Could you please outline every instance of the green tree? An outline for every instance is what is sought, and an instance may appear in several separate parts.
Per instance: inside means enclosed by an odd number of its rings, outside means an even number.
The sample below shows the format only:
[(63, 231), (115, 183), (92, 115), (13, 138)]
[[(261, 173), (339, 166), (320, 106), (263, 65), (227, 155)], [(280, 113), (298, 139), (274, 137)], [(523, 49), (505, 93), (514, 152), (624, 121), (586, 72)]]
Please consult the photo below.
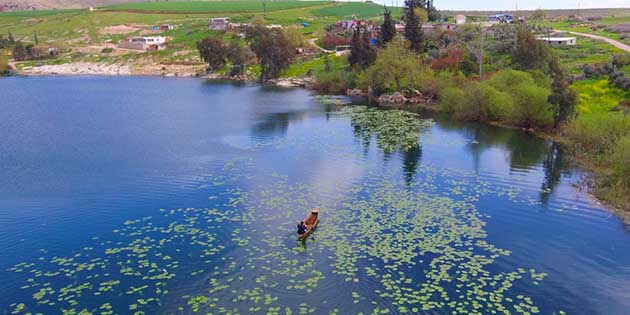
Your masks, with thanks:
[(15, 43), (15, 39), (11, 31), (9, 31), (8, 34), (8, 41), (10, 45), (16, 44)]
[(283, 33), (285, 37), (289, 43), (289, 45), (293, 48), (305, 47), (306, 45), (306, 41), (304, 35), (296, 25), (292, 25), (283, 29)]
[(14, 46), (13, 51), (13, 56), (16, 61), (23, 61), (28, 59), (29, 54), (26, 47), (25, 47), (21, 41), (17, 41)]
[(383, 14), (384, 18), (383, 22), (380, 27), (380, 31), (378, 39), (379, 45), (382, 47), (393, 39), (396, 34), (395, 24), (391, 16), (391, 11), (385, 7)]
[(561, 65), (558, 57), (554, 55), (551, 59), (549, 65), (550, 74), (552, 79), (552, 92), (549, 97), (548, 101), (552, 106), (554, 122), (554, 128), (557, 128), (574, 116), (578, 98), (578, 94), (570, 88), (568, 74), (565, 68)]
[(9, 72), (8, 58), (5, 54), (3, 50), (0, 50), (0, 76), (2, 76), (8, 74)]
[(400, 91), (404, 89), (415, 89), (420, 88), (421, 78), (429, 70), (424, 68), (420, 59), (414, 51), (410, 50), (406, 41), (399, 37), (395, 37), (385, 48), (379, 51), (375, 63), (367, 69), (363, 75), (364, 84), (370, 87), (378, 94), (388, 91)]
[(548, 46), (544, 42), (537, 39), (532, 32), (522, 26), (517, 32), (517, 37), (515, 46), (512, 50), (512, 61), (520, 70), (534, 70), (536, 69), (546, 71), (549, 62), (550, 54)]
[(261, 25), (257, 25), (249, 28), (246, 34), (246, 39), (249, 43), (251, 49), (258, 59), (261, 67), (260, 81), (263, 82), (279, 77), (282, 70), (286, 69), (290, 64), (292, 56), (294, 55), (290, 45), (281, 30), (275, 29), (268, 29)]
[(38, 45), (39, 44), (39, 40), (36, 32), (34, 32), (34, 39), (35, 45)]
[(420, 52), (424, 50), (423, 35), (421, 28), (421, 22), (419, 17), (416, 13), (417, 5), (417, 1), (413, 0), (405, 0), (405, 26), (404, 35), (406, 39), (410, 42), (410, 47), (414, 50)]
[(228, 50), (228, 59), (232, 65), (230, 73), (231, 76), (241, 75), (244, 74), (248, 63), (253, 58), (253, 54), (250, 49), (246, 46), (240, 46), (237, 40), (232, 40), (229, 45)]
[(209, 37), (199, 41), (196, 45), (198, 50), (201, 58), (209, 64), (208, 70), (215, 71), (224, 67), (225, 66), (229, 51), (222, 38), (218, 37)]
[(352, 37), (350, 54), (348, 60), (349, 64), (353, 66), (361, 69), (365, 69), (374, 63), (377, 53), (376, 48), (371, 45), (370, 40), (369, 33), (365, 27), (358, 27), (353, 30), (353, 35)]

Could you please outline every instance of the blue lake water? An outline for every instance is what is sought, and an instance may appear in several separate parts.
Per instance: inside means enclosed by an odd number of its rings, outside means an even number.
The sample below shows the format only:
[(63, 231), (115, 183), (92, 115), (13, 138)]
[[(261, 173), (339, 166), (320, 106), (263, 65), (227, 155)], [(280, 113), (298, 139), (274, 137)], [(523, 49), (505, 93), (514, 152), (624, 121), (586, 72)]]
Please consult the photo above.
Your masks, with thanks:
[[(399, 140), (396, 117), (361, 107), (342, 108), (322, 101), (306, 90), (204, 82), (196, 79), (71, 77), (9, 78), (0, 80), (0, 293), (0, 314), (324, 314), (531, 314), (628, 314), (630, 307), (630, 229), (586, 193), (581, 181), (585, 172), (570, 166), (559, 145), (512, 130), (424, 117), (415, 138), (418, 147), (387, 147)], [(294, 224), (315, 206), (321, 209), (321, 223), (305, 243), (297, 241)]]

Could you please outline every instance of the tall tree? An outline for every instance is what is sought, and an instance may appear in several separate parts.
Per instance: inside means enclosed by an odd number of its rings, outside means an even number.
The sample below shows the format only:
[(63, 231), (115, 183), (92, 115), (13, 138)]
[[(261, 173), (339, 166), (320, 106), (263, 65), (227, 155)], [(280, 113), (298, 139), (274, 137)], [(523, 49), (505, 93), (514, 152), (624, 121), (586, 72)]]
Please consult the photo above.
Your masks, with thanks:
[(17, 41), (13, 49), (13, 56), (16, 61), (23, 61), (28, 59), (29, 54), (26, 48), (22, 43), (21, 41)]
[(9, 31), (8, 34), (8, 40), (10, 45), (16, 44), (15, 43), (15, 39), (11, 31)]
[(209, 37), (199, 41), (196, 45), (198, 50), (201, 58), (209, 64), (208, 70), (215, 71), (224, 67), (228, 56), (228, 49), (221, 37)]
[(365, 69), (374, 63), (377, 53), (375, 47), (372, 46), (370, 42), (370, 35), (365, 26), (358, 26), (353, 31), (353, 35), (351, 45), (350, 55), (348, 58), (350, 65), (361, 68), (361, 69)]
[(279, 77), (282, 70), (286, 69), (290, 65), (291, 59), (294, 54), (289, 43), (280, 29), (268, 29), (264, 26), (258, 25), (249, 28), (246, 34), (246, 39), (250, 44), (251, 49), (257, 57), (261, 66), (260, 81), (263, 82)]
[(35, 45), (38, 45), (39, 44), (39, 40), (36, 32), (34, 32), (34, 39)]
[(575, 109), (578, 99), (578, 94), (570, 88), (568, 74), (565, 68), (561, 64), (557, 56), (553, 55), (550, 60), (549, 65), (549, 70), (552, 80), (552, 92), (548, 99), (549, 103), (552, 104), (554, 123), (554, 128), (558, 128), (562, 124), (572, 118), (575, 113)]
[(383, 14), (384, 18), (383, 22), (380, 27), (380, 31), (378, 41), (380, 46), (382, 47), (393, 39), (396, 34), (396, 30), (395, 25), (391, 16), (391, 11), (384, 7), (384, 12)]
[(428, 19), (430, 22), (434, 22), (439, 20), (441, 17), (440, 13), (439, 12), (435, 7), (434, 4), (434, 0), (427, 0), (426, 5), (426, 7), (428, 15)]
[(421, 22), (419, 17), (416, 13), (416, 9), (423, 9), (417, 6), (418, 0), (405, 0), (405, 28), (404, 33), (405, 37), (410, 43), (410, 48), (418, 52), (422, 52), (424, 49), (423, 36), (421, 28)]
[(550, 55), (548, 46), (543, 42), (537, 39), (531, 31), (523, 27), (520, 27), (517, 32), (517, 37), (515, 46), (512, 50), (512, 61), (520, 70), (532, 70), (536, 69), (546, 71), (549, 63), (549, 59)]
[(230, 44), (228, 48), (229, 53), (227, 58), (231, 61), (232, 67), (230, 72), (230, 76), (241, 75), (245, 72), (248, 62), (253, 58), (251, 50), (247, 46), (243, 47), (240, 46), (237, 40), (233, 40)]

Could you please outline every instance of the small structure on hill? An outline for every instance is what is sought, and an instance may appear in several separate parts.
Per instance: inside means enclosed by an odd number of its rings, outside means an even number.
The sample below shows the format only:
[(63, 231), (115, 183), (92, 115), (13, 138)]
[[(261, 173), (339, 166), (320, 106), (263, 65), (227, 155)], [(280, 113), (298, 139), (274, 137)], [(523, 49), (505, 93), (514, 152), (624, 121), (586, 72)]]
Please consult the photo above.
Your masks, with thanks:
[(466, 16), (462, 14), (457, 14), (459, 15), (455, 15), (454, 20), (456, 25), (461, 25), (466, 23)]
[(546, 36), (542, 37), (537, 37), (538, 40), (544, 41), (551, 45), (552, 46), (575, 46), (576, 44), (576, 37), (549, 37)]
[(209, 21), (209, 29), (212, 30), (216, 31), (221, 30), (225, 30), (229, 28), (230, 26), (230, 18), (228, 17), (220, 17), (216, 18), (211, 18)]
[(488, 17), (488, 21), (490, 22), (499, 23), (512, 23), (514, 20), (514, 16), (510, 14), (495, 14), (497, 15), (492, 15)]
[(162, 50), (166, 48), (165, 44), (167, 40), (165, 36), (145, 36), (143, 37), (139, 36), (135, 36), (122, 41), (118, 46), (120, 48), (148, 51), (153, 51)]
[(167, 31), (176, 29), (176, 25), (168, 24), (164, 24), (159, 27), (159, 30), (163, 31)]

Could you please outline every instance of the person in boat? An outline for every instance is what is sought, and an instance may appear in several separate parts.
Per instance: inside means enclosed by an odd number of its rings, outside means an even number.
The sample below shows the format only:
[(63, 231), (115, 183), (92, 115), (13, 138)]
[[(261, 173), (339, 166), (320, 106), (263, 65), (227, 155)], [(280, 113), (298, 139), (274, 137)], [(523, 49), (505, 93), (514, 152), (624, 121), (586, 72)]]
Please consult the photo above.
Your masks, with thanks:
[(297, 226), (297, 233), (300, 235), (302, 235), (306, 233), (307, 231), (307, 227), (304, 221), (300, 221)]

